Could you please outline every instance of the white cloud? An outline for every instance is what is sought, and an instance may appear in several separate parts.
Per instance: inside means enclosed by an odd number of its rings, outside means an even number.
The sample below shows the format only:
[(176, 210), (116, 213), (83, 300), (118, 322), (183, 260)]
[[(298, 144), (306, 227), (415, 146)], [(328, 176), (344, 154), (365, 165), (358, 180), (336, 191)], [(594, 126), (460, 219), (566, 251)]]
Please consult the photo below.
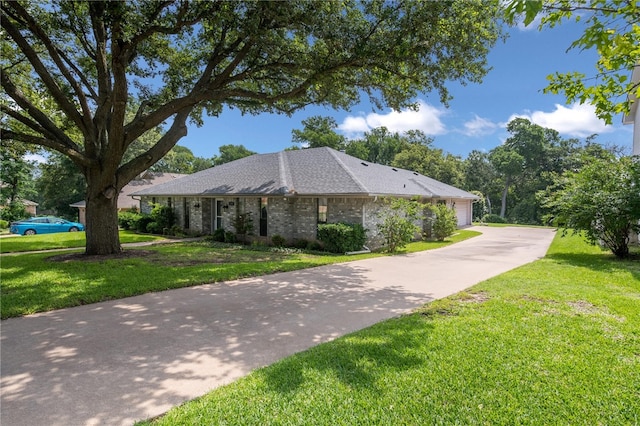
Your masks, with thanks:
[(531, 112), (524, 114), (515, 114), (510, 117), (508, 121), (518, 117), (525, 118), (536, 124), (546, 128), (554, 129), (563, 134), (575, 137), (586, 137), (595, 133), (603, 133), (610, 132), (614, 130), (613, 126), (608, 125), (602, 120), (597, 117), (595, 113), (595, 107), (588, 103), (580, 104), (576, 102), (568, 107), (558, 104), (555, 105), (555, 110), (551, 112), (537, 111)]
[(539, 13), (529, 25), (525, 25), (524, 22), (524, 16), (521, 16), (516, 19), (517, 27), (519, 31), (525, 32), (534, 31), (538, 30), (541, 23), (542, 17), (541, 13), (540, 15)]
[(467, 136), (472, 136), (470, 137), (487, 135), (493, 133), (499, 126), (499, 125), (487, 119), (475, 115), (474, 119), (465, 123), (464, 124), (464, 129), (459, 131)]
[(27, 154), (29, 155), (25, 155), (24, 160), (42, 164), (47, 162), (47, 158), (45, 156), (37, 154)]
[(385, 127), (391, 132), (395, 132), (402, 133), (411, 130), (422, 130), (426, 135), (431, 136), (446, 133), (446, 128), (440, 118), (446, 111), (436, 108), (422, 101), (418, 101), (418, 111), (407, 109), (400, 111), (393, 110), (386, 114), (370, 113), (365, 116), (347, 116), (338, 127), (347, 137), (356, 137), (369, 130), (380, 127)]
[(347, 134), (357, 134), (362, 133), (370, 129), (364, 117), (359, 117), (347, 116), (344, 120), (338, 127), (341, 131)]

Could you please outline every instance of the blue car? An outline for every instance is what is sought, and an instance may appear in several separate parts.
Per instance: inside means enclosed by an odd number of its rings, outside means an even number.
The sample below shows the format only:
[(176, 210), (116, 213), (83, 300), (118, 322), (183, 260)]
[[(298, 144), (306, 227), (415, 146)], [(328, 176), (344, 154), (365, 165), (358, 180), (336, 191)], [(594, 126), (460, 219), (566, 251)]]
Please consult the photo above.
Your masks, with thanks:
[(84, 231), (84, 225), (80, 223), (67, 221), (67, 220), (55, 217), (36, 217), (11, 223), (10, 228), (10, 232), (14, 234), (29, 235), (53, 233), (66, 232), (71, 232)]

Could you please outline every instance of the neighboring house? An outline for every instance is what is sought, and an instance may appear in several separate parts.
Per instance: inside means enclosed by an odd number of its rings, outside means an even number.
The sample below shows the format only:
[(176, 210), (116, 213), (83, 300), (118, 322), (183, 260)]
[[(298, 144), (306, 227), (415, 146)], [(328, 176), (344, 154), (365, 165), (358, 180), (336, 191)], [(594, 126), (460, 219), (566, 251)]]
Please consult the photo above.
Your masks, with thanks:
[(21, 200), (24, 206), (27, 213), (32, 216), (36, 216), (37, 212), (37, 207), (39, 204), (33, 201), (24, 199), (25, 200)]
[(160, 203), (172, 207), (177, 215), (179, 225), (186, 230), (197, 233), (212, 234), (217, 228), (233, 232), (235, 218), (242, 213), (251, 213), (255, 237), (269, 237), (279, 235), (287, 239), (316, 239), (318, 223), (361, 223), (368, 231), (368, 245), (379, 246), (380, 240), (377, 230), (378, 213), (384, 206), (383, 199), (387, 197), (417, 198), (426, 203), (444, 203), (456, 209), (458, 226), (470, 225), (472, 220), (472, 203), (478, 196), (411, 171), (370, 163), (329, 148), (324, 147), (267, 154), (258, 154), (218, 166), (169, 182), (138, 191), (131, 195), (142, 197), (142, 211), (149, 210), (144, 201)]
[[(17, 200), (22, 203), (24, 207), (27, 214), (31, 216), (36, 216), (37, 212), (37, 207), (39, 204), (33, 201), (24, 199)], [(0, 209), (6, 206), (0, 205)]]
[[(153, 172), (145, 172), (124, 186), (120, 192), (117, 202), (118, 211), (124, 211), (134, 209), (141, 210), (140, 200), (132, 198), (131, 194), (140, 190), (171, 181), (175, 179), (187, 176), (186, 174)], [(86, 225), (86, 201), (80, 201), (69, 205), (79, 209), (79, 222)]]
[[(633, 124), (633, 148), (632, 155), (640, 155), (640, 108), (638, 108), (638, 99), (633, 93), (628, 97), (633, 101), (630, 112), (623, 117), (623, 124)], [(636, 84), (640, 84), (640, 63), (634, 69), (632, 76), (632, 82)]]

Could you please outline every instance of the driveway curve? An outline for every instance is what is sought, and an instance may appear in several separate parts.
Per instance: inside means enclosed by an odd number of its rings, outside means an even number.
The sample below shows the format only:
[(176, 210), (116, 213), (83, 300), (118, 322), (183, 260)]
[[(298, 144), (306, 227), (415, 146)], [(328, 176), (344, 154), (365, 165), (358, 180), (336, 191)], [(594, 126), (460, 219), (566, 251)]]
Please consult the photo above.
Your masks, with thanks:
[(555, 234), (551, 229), (510, 227), (473, 227), (483, 235), (441, 249), (401, 256), (370, 259), (254, 278), (167, 291), (6, 320), (1, 322), (1, 397), (0, 424), (9, 426), (31, 425), (130, 425), (135, 421), (158, 415), (177, 405), (289, 355), (408, 311), (426, 302), (456, 293), (479, 282), (544, 256)]

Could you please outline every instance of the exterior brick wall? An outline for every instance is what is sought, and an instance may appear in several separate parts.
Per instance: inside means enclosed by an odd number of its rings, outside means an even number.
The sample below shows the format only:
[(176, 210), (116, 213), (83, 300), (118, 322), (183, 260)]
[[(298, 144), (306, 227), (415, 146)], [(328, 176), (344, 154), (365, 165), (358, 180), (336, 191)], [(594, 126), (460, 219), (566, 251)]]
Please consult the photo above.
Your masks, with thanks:
[[(236, 232), (234, 225), (235, 219), (239, 213), (250, 213), (253, 223), (252, 239), (258, 239), (269, 244), (273, 235), (280, 235), (290, 241), (296, 239), (314, 240), (317, 235), (318, 207), (318, 198), (313, 197), (303, 198), (278, 196), (268, 198), (267, 210), (268, 214), (266, 237), (260, 237), (260, 219), (261, 197), (221, 197), (211, 198), (191, 197), (186, 199), (186, 204), (189, 211), (189, 228), (184, 231), (200, 234), (212, 234), (215, 229), (216, 219), (216, 201), (222, 201), (222, 228), (229, 232)], [(384, 199), (376, 197), (334, 197), (327, 199), (327, 223), (343, 222), (362, 225), (367, 231), (367, 246), (372, 249), (382, 246), (384, 242), (382, 235), (378, 232), (377, 225), (381, 222), (380, 211), (385, 208)], [(177, 219), (177, 224), (183, 228), (185, 224), (185, 197), (171, 197), (171, 204)], [(150, 204), (153, 200), (149, 197), (143, 197), (141, 204), (143, 214), (151, 211)], [(169, 197), (156, 197), (155, 202), (164, 205), (169, 205)], [(415, 224), (424, 229), (423, 221), (419, 221)], [(466, 210), (467, 205), (461, 203), (461, 207)]]

